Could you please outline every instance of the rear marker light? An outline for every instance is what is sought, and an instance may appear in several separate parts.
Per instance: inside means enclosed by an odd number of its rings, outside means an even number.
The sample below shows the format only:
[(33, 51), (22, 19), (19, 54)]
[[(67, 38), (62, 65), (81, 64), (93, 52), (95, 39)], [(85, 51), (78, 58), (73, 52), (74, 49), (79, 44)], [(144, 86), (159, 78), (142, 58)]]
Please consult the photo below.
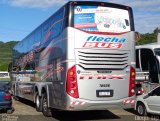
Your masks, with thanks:
[(106, 79), (107, 77), (108, 76), (103, 76), (103, 79)]
[(94, 77), (91, 75), (90, 74), (89, 79), (92, 79)]
[(101, 79), (102, 77), (100, 74), (97, 78), (97, 79)]
[(84, 79), (84, 76), (80, 76), (80, 79)]

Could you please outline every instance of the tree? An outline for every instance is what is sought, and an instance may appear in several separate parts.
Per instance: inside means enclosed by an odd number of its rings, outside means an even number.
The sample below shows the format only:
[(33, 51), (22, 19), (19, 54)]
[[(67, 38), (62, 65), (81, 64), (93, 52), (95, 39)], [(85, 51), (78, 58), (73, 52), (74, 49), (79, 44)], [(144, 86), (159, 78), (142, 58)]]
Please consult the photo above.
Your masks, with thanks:
[(12, 50), (15, 45), (17, 42), (18, 41), (13, 41), (7, 42), (5, 43), (0, 41), (0, 71), (7, 71), (8, 69), (8, 64), (10, 63), (12, 56)]
[(160, 26), (158, 29), (158, 27), (153, 31), (154, 33), (155, 34), (156, 34), (160, 33)]
[(153, 33), (148, 33), (144, 34), (141, 34), (141, 37), (138, 43), (139, 43), (139, 45), (151, 43), (157, 42), (157, 34)]

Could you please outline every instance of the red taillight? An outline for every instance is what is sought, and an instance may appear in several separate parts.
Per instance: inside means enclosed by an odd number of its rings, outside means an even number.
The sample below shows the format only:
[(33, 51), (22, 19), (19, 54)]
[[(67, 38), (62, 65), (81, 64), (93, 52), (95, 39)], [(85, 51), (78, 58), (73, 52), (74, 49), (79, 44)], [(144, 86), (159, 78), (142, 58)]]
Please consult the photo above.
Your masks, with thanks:
[(130, 76), (129, 89), (129, 97), (136, 95), (135, 94), (135, 67), (134, 69), (131, 65), (130, 72)]
[(69, 69), (67, 75), (67, 79), (66, 90), (69, 95), (75, 98), (79, 98), (78, 87), (77, 82), (76, 67), (75, 65)]
[(7, 100), (11, 100), (11, 95), (8, 93), (6, 93), (5, 98)]

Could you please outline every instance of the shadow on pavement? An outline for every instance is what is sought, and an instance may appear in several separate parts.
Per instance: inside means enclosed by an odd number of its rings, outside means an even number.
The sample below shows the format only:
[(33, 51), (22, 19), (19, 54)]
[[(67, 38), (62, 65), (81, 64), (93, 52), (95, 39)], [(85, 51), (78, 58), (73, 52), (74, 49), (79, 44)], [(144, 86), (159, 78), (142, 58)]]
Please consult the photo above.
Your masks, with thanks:
[(98, 110), (94, 111), (72, 111), (74, 112), (68, 111), (69, 112), (65, 111), (62, 111), (56, 112), (54, 116), (52, 117), (60, 121), (72, 121), (87, 120), (95, 120), (110, 119), (120, 119), (120, 117), (107, 110), (102, 110), (104, 111)]
[(18, 101), (32, 107), (35, 108), (35, 104), (31, 101), (30, 101), (19, 97), (13, 100)]
[(2, 109), (0, 110), (0, 114), (5, 113), (6, 113), (6, 110)]
[[(59, 121), (73, 121), (88, 120), (103, 120), (116, 119), (120, 119), (122, 118), (118, 116), (111, 112), (107, 110), (96, 110), (92, 111), (56, 111), (53, 116), (53, 119), (51, 120), (55, 119)], [(20, 101), (20, 102), (33, 107), (34, 109), (35, 105), (32, 101), (24, 100), (26, 99), (19, 98), (18, 101)], [(24, 118), (26, 117), (21, 117)]]
[(135, 108), (132, 108), (128, 109), (123, 109), (126, 111), (135, 115), (137, 115), (137, 112), (133, 109)]

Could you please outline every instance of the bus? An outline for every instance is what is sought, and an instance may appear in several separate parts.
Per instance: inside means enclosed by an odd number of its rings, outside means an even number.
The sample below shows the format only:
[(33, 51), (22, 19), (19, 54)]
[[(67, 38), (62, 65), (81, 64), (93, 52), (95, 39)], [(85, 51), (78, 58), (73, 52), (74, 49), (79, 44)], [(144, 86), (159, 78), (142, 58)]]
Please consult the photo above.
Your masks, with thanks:
[(10, 76), (9, 78), (9, 73), (6, 71), (0, 71), (0, 80), (7, 79), (9, 80)]
[(146, 93), (152, 90), (158, 86), (160, 85), (160, 33), (157, 33), (157, 41), (158, 42), (152, 43), (141, 45), (136, 46), (136, 84), (137, 82), (143, 91), (144, 89), (144, 93)]
[(160, 85), (160, 45), (156, 43), (151, 43), (153, 44), (149, 44), (138, 46), (136, 48), (136, 82), (142, 83), (141, 84), (144, 89), (145, 93), (146, 93), (150, 91)]
[(132, 8), (127, 6), (112, 3), (87, 1), (70, 1), (62, 7), (43, 23), (39, 26), (13, 48), (13, 58), (12, 62), (9, 66), (10, 73), (13, 84), (13, 92), (16, 97), (20, 97), (34, 102), (36, 106), (36, 110), (41, 112), (46, 116), (50, 116), (54, 111), (61, 110), (73, 111), (94, 110), (102, 110), (111, 107), (123, 106), (123, 101), (134, 98), (135, 96), (135, 33)]

